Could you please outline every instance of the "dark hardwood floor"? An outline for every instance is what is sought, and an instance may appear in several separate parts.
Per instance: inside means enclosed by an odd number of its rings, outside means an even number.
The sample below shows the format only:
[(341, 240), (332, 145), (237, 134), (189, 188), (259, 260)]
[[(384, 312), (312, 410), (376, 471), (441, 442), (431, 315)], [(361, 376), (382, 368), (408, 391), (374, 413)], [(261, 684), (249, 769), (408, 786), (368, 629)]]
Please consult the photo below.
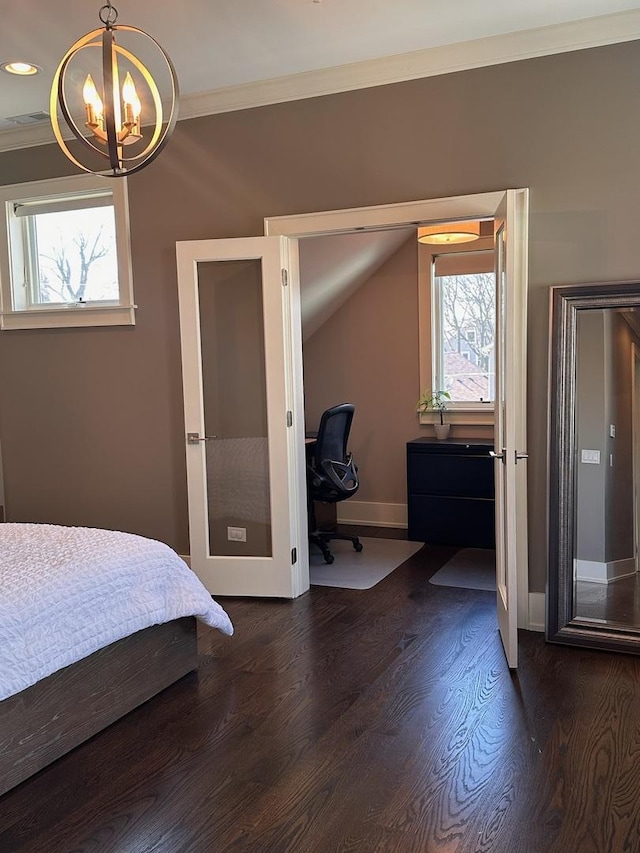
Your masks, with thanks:
[(625, 627), (640, 628), (640, 580), (637, 573), (608, 584), (600, 584), (581, 581), (577, 581), (575, 596), (575, 615), (582, 618), (603, 620), (610, 624)]
[(508, 673), (496, 628), (495, 593), (432, 586), (427, 579), (454, 551), (426, 547), (370, 591), (356, 591), (317, 587), (296, 601), (224, 600), (237, 631), (231, 640), (203, 627), (199, 676), (192, 674), (0, 800), (0, 851), (57, 853), (223, 853), (240, 849), (260, 853), (393, 853), (633, 853), (640, 850), (640, 658), (547, 645), (541, 634), (521, 633), (519, 673)]

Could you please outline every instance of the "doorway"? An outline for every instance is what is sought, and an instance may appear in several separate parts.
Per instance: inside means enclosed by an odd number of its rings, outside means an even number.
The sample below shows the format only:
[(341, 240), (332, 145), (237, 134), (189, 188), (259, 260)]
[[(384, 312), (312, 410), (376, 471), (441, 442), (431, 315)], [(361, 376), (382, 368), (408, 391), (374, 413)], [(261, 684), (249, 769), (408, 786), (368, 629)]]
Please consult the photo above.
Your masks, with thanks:
[[(504, 330), (512, 348), (508, 362), (510, 396), (501, 402), (501, 413), (505, 416), (504, 445), (497, 449), (497, 457), (502, 463), (497, 469), (509, 487), (502, 490), (503, 499), (511, 503), (502, 517), (511, 537), (508, 552), (509, 568), (502, 573), (503, 582), (502, 599), (505, 611), (510, 610), (514, 633), (516, 614), (522, 627), (528, 626), (528, 583), (526, 533), (526, 478), (524, 465), (514, 466), (524, 445), (526, 384), (525, 353), (527, 222), (528, 195), (526, 190), (510, 190), (475, 195), (321, 213), (269, 218), (265, 220), (265, 238), (250, 238), (271, 241), (276, 237), (284, 241), (286, 259), (283, 265), (282, 313), (285, 318), (285, 336), (289, 337), (291, 360), (282, 366), (290, 396), (287, 410), (293, 451), (288, 462), (298, 468), (289, 479), (300, 483), (300, 472), (304, 472), (304, 414), (301, 348), (298, 240), (313, 236), (371, 231), (385, 231), (437, 221), (478, 218), (497, 218), (506, 223), (503, 245), (505, 282), (509, 276), (509, 314), (504, 315)], [(290, 567), (281, 567), (296, 580), (290, 585), (301, 593), (308, 587), (308, 562), (293, 560)], [(290, 511), (297, 521), (290, 529), (300, 531), (305, 527), (306, 511), (303, 495), (289, 495)], [(187, 290), (194, 285), (188, 266), (196, 259), (185, 257), (179, 285), (186, 274)], [(207, 495), (200, 486), (188, 490), (200, 500)], [(199, 241), (201, 245), (229, 244), (237, 241)], [(197, 429), (204, 427), (204, 421), (196, 419)], [(206, 258), (213, 259), (208, 248)]]

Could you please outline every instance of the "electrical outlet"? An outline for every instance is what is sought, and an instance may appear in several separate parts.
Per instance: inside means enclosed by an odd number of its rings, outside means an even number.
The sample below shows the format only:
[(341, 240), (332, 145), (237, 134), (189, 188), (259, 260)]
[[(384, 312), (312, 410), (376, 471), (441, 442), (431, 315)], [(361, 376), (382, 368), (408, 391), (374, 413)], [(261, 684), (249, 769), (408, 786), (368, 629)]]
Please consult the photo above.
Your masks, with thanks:
[(247, 542), (246, 528), (242, 527), (227, 527), (227, 537), (229, 541)]
[(581, 454), (581, 459), (582, 463), (593, 464), (600, 464), (600, 451), (598, 450), (582, 449)]
[(616, 428), (614, 424), (611, 424), (609, 429), (610, 433), (610, 437), (615, 438), (616, 434)]

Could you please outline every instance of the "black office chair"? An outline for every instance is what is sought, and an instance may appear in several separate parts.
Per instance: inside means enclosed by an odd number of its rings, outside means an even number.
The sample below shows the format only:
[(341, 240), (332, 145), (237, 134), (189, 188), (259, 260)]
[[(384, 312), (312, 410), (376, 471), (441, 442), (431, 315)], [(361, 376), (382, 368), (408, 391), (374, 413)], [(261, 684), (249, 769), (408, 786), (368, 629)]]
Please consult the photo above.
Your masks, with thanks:
[(327, 543), (333, 539), (352, 541), (355, 551), (362, 551), (363, 547), (357, 536), (344, 535), (333, 531), (317, 529), (315, 502), (336, 503), (352, 497), (359, 488), (357, 469), (351, 453), (347, 453), (347, 443), (355, 408), (353, 404), (344, 403), (326, 410), (322, 415), (314, 451), (307, 463), (308, 516), (309, 520), (309, 542), (319, 547), (327, 564), (335, 561)]

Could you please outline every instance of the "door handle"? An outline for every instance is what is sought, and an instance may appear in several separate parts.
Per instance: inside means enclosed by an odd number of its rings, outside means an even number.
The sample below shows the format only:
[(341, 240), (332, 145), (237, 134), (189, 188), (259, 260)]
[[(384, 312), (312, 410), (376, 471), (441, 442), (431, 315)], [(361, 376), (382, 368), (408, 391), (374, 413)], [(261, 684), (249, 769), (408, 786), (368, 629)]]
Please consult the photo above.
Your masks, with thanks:
[(188, 432), (187, 435), (187, 443), (190, 444), (195, 445), (201, 442), (212, 440), (216, 438), (216, 436), (201, 436), (196, 432)]
[(502, 450), (499, 454), (493, 451), (489, 451), (489, 455), (493, 458), (502, 460), (503, 464), (506, 464), (505, 454), (506, 452), (506, 448), (502, 448)]
[(523, 459), (528, 459), (528, 455), (529, 456), (527, 452), (523, 452), (515, 451), (515, 463), (517, 464), (518, 460)]

